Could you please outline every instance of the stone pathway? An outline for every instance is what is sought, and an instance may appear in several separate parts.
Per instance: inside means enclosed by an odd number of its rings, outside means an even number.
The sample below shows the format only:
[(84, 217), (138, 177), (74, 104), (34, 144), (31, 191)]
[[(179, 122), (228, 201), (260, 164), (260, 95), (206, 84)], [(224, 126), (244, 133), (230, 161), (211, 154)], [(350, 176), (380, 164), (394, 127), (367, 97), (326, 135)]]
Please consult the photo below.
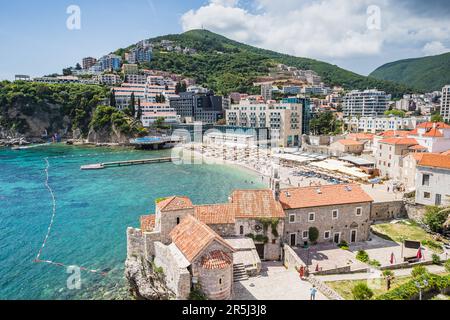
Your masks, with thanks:
[[(260, 276), (251, 278), (247, 280), (236, 282), (234, 286), (234, 300), (310, 300), (310, 290), (312, 286), (309, 282), (300, 280), (297, 272), (292, 270), (288, 270), (283, 266), (281, 262), (263, 262), (263, 264)], [(316, 300), (328, 300), (319, 290), (316, 294)]]

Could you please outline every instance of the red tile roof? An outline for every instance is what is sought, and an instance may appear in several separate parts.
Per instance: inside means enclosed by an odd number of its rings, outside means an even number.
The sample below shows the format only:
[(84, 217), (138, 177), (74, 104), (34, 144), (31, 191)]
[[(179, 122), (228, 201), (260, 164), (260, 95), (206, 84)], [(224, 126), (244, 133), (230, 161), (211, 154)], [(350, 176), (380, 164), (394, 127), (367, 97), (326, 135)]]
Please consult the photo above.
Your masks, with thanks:
[(396, 130), (390, 130), (383, 132), (377, 135), (387, 137), (405, 137), (412, 133), (410, 131)]
[(407, 149), (414, 150), (426, 150), (427, 148), (423, 146), (419, 145), (414, 145), (410, 147)]
[(204, 269), (223, 269), (231, 266), (232, 262), (232, 257), (231, 257), (222, 251), (221, 250), (217, 250), (209, 253), (203, 256), (201, 260), (201, 264)]
[(450, 155), (450, 150), (447, 150), (447, 151), (440, 153), (443, 155)]
[(143, 232), (152, 232), (155, 226), (155, 215), (145, 215), (140, 217), (140, 221), (141, 229)]
[(443, 122), (425, 122), (418, 125), (417, 124), (417, 128), (431, 128), (435, 127), (439, 129), (443, 129), (442, 128), (446, 129), (450, 129), (450, 125), (447, 124)]
[(418, 143), (416, 139), (412, 138), (388, 138), (386, 139), (380, 140), (379, 143), (383, 143), (397, 145), (417, 145)]
[(235, 204), (226, 204), (221, 204), (207, 205), (195, 206), (194, 211), (194, 216), (201, 221), (206, 224), (235, 224), (236, 208)]
[(275, 200), (274, 196), (271, 190), (235, 190), (231, 196), (231, 203), (236, 204), (236, 218), (284, 218), (285, 216), (283, 209), (279, 202)]
[(191, 215), (187, 215), (170, 233), (171, 240), (183, 254), (188, 261), (191, 262), (206, 248), (215, 240), (233, 252), (234, 250), (230, 245), (208, 226)]
[(429, 137), (442, 137), (444, 136), (437, 128), (433, 128), (431, 129), (422, 136)]
[(359, 146), (365, 144), (363, 143), (358, 141), (347, 139), (341, 139), (343, 140), (338, 140), (337, 142), (343, 145), (348, 146), (357, 145)]
[(361, 187), (360, 185), (354, 184), (348, 185), (329, 185), (318, 187), (291, 188), (287, 189), (283, 189), (280, 195), (280, 201), (284, 209), (290, 209), (309, 208), (313, 207), (337, 205), (359, 203), (372, 202), (373, 200)]
[(347, 135), (347, 139), (360, 140), (373, 140), (374, 134), (364, 133), (352, 133)]
[(431, 154), (424, 154), (418, 164), (420, 166), (431, 167), (447, 169), (450, 169), (450, 156), (446, 155), (438, 154), (433, 154), (429, 153)]
[(156, 205), (160, 210), (161, 212), (166, 211), (170, 211), (186, 209), (193, 208), (193, 205), (191, 201), (188, 197), (180, 196), (174, 196), (167, 198), (157, 203)]

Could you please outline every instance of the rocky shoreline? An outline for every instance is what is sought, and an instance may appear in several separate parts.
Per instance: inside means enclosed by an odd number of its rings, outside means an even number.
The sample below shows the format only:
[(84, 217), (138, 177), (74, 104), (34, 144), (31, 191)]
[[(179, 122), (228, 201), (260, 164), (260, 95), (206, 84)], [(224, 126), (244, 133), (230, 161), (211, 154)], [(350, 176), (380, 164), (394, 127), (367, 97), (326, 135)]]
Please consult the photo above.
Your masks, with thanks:
[(152, 264), (141, 258), (133, 256), (128, 258), (125, 263), (125, 276), (130, 286), (130, 292), (136, 300), (167, 300), (174, 299), (175, 297), (174, 293), (168, 289), (165, 283), (164, 274), (158, 270), (154, 270)]

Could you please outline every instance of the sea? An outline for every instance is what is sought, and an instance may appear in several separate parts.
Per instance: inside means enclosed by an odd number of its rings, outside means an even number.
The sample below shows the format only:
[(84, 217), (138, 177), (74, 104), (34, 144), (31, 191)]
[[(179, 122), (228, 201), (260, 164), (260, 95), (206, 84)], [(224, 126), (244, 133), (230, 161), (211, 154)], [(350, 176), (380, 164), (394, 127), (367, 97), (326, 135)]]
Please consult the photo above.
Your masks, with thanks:
[[(128, 284), (124, 276), (124, 264), (126, 257), (126, 230), (128, 226), (139, 227), (139, 216), (154, 213), (155, 199), (173, 195), (184, 195), (190, 197), (194, 204), (208, 204), (226, 202), (233, 189), (254, 189), (266, 187), (256, 173), (235, 166), (220, 164), (163, 163), (111, 168), (92, 171), (80, 171), (81, 165), (115, 161), (167, 157), (171, 155), (171, 150), (145, 151), (123, 148), (111, 148), (68, 146), (62, 143), (23, 150), (12, 150), (8, 148), (0, 148), (0, 300), (20, 300), (27, 299), (42, 300), (131, 299)], [(55, 264), (34, 262), (41, 248), (39, 260), (50, 261)], [(78, 275), (78, 267), (97, 271), (97, 273), (82, 270)], [(49, 230), (49, 235), (42, 249), (43, 242)]]

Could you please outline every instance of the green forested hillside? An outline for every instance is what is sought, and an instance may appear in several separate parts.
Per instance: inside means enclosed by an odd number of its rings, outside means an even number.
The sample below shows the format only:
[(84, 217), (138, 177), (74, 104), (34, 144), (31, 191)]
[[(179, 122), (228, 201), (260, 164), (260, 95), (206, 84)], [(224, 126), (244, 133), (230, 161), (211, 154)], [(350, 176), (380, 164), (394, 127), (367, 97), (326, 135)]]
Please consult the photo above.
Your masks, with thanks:
[(450, 83), (450, 53), (445, 53), (445, 54), (414, 59), (401, 60), (384, 65), (372, 72), (370, 76), (380, 79), (393, 81), (417, 88), (423, 91), (429, 92), (437, 90), (440, 91), (442, 87)]
[[(362, 76), (327, 63), (307, 58), (300, 58), (254, 47), (237, 42), (205, 30), (192, 30), (179, 35), (170, 35), (154, 38), (148, 40), (155, 42), (162, 40), (171, 40), (182, 46), (196, 49), (198, 54), (186, 55), (179, 53), (154, 50), (154, 58), (152, 62), (144, 67), (170, 71), (197, 79), (198, 84), (203, 84), (220, 93), (225, 94), (231, 91), (252, 92), (257, 92), (257, 88), (253, 88), (252, 84), (256, 76), (266, 75), (270, 67), (280, 63), (304, 69), (310, 69), (315, 71), (323, 78), (324, 82), (330, 85), (341, 85), (347, 89), (358, 89), (377, 88), (392, 94), (395, 98), (413, 90), (403, 85), (387, 81), (381, 81), (374, 78)], [(116, 53), (123, 53), (125, 49), (119, 49)]]

